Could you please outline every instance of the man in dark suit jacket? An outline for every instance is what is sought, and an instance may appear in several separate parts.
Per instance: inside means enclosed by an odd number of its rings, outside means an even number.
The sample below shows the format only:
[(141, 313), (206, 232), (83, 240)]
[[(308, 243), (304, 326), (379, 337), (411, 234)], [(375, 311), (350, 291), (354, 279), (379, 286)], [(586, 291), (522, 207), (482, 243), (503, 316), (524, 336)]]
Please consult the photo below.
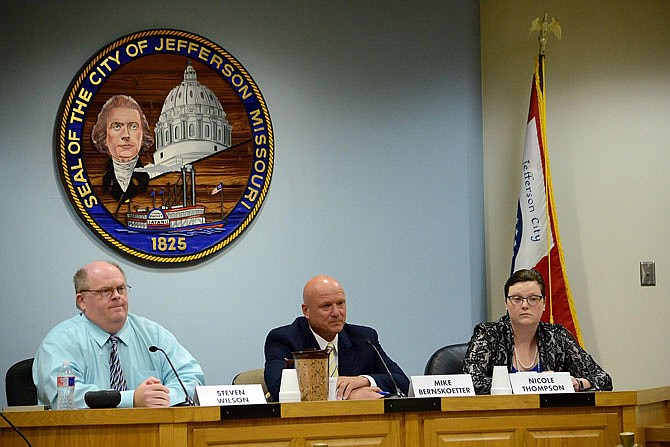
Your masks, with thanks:
[(378, 340), (377, 332), (373, 328), (346, 323), (346, 298), (343, 289), (336, 279), (323, 275), (319, 275), (309, 280), (304, 288), (302, 310), (304, 316), (296, 318), (292, 324), (273, 329), (267, 336), (265, 344), (265, 381), (273, 400), (278, 400), (282, 371), (285, 366), (285, 358), (292, 358), (292, 352), (308, 349), (325, 349), (327, 343), (333, 343), (335, 347), (338, 373), (337, 396), (341, 399), (359, 399), (384, 397), (380, 390), (395, 396), (396, 388), (384, 365), (372, 346), (376, 347), (386, 363), (399, 389), (406, 394), (409, 386), (409, 380), (402, 370), (383, 350)]

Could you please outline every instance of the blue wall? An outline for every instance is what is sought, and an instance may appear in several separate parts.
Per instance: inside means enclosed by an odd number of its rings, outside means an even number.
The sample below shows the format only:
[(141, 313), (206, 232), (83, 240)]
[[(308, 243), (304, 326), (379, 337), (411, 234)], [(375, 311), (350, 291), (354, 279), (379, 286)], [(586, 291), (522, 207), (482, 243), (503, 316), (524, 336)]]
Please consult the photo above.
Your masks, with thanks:
[[(2, 312), (0, 316), (0, 372), (22, 358), (31, 357), (49, 328), (76, 312), (71, 277), (77, 268), (93, 259), (112, 259), (123, 264), (132, 288), (130, 311), (155, 319), (174, 332), (202, 363), (209, 384), (229, 383), (237, 371), (263, 366), (262, 346), (267, 331), (298, 316), (303, 283), (316, 273), (327, 273), (340, 279), (348, 296), (348, 321), (377, 327), (385, 349), (410, 374), (422, 374), (427, 357), (439, 346), (467, 340), (474, 324), (486, 318), (485, 294), (479, 15), (478, 1), (373, 1), (326, 1), (62, 2), (31, 6), (14, 0), (3, 6), (2, 71), (0, 75), (0, 207), (2, 211)], [(198, 266), (160, 271), (133, 264), (106, 247), (81, 224), (63, 195), (53, 163), (53, 131), (60, 102), (74, 75), (89, 57), (114, 39), (139, 30), (162, 27), (183, 29), (214, 41), (235, 56), (252, 75), (267, 101), (275, 132), (275, 170), (269, 194), (256, 221), (234, 245)]]

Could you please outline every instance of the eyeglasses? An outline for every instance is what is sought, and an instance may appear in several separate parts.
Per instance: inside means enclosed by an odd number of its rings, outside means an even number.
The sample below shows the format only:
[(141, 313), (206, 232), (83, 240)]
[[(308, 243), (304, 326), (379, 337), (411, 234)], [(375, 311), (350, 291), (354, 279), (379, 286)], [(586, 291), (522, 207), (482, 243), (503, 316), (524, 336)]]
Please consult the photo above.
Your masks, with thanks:
[(106, 299), (110, 299), (113, 295), (115, 290), (120, 296), (126, 296), (131, 288), (131, 285), (123, 284), (115, 287), (107, 287), (95, 290), (92, 289), (80, 290), (80, 292), (91, 292), (98, 293), (102, 298)]
[(511, 296), (505, 297), (515, 306), (521, 306), (524, 300), (528, 303), (528, 306), (533, 307), (537, 305), (540, 301), (544, 299), (544, 297), (540, 295), (532, 295), (527, 297), (517, 296)]

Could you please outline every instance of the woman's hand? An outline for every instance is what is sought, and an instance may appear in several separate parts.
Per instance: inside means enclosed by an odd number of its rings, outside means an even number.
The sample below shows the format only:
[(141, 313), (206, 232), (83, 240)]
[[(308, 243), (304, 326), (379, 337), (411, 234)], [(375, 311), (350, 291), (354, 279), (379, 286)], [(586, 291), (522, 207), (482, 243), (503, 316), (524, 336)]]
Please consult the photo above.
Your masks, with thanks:
[(584, 378), (576, 378), (571, 376), (573, 387), (576, 392), (584, 391), (588, 390), (592, 388), (592, 385), (589, 380), (588, 380)]

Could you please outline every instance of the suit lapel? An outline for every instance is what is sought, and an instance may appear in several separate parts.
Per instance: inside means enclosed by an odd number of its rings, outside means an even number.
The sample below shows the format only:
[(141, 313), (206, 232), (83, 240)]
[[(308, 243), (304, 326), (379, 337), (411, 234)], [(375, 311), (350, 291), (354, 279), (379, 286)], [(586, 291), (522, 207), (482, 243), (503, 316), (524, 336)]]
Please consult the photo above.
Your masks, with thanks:
[(303, 339), (301, 344), (304, 348), (300, 349), (320, 349), (317, 341), (309, 327), (307, 320), (303, 316), (303, 320), (301, 323), (302, 327), (301, 330)]
[(355, 361), (355, 353), (353, 349), (353, 344), (348, 334), (346, 324), (344, 328), (338, 335), (338, 369), (340, 375), (355, 375), (354, 367)]

